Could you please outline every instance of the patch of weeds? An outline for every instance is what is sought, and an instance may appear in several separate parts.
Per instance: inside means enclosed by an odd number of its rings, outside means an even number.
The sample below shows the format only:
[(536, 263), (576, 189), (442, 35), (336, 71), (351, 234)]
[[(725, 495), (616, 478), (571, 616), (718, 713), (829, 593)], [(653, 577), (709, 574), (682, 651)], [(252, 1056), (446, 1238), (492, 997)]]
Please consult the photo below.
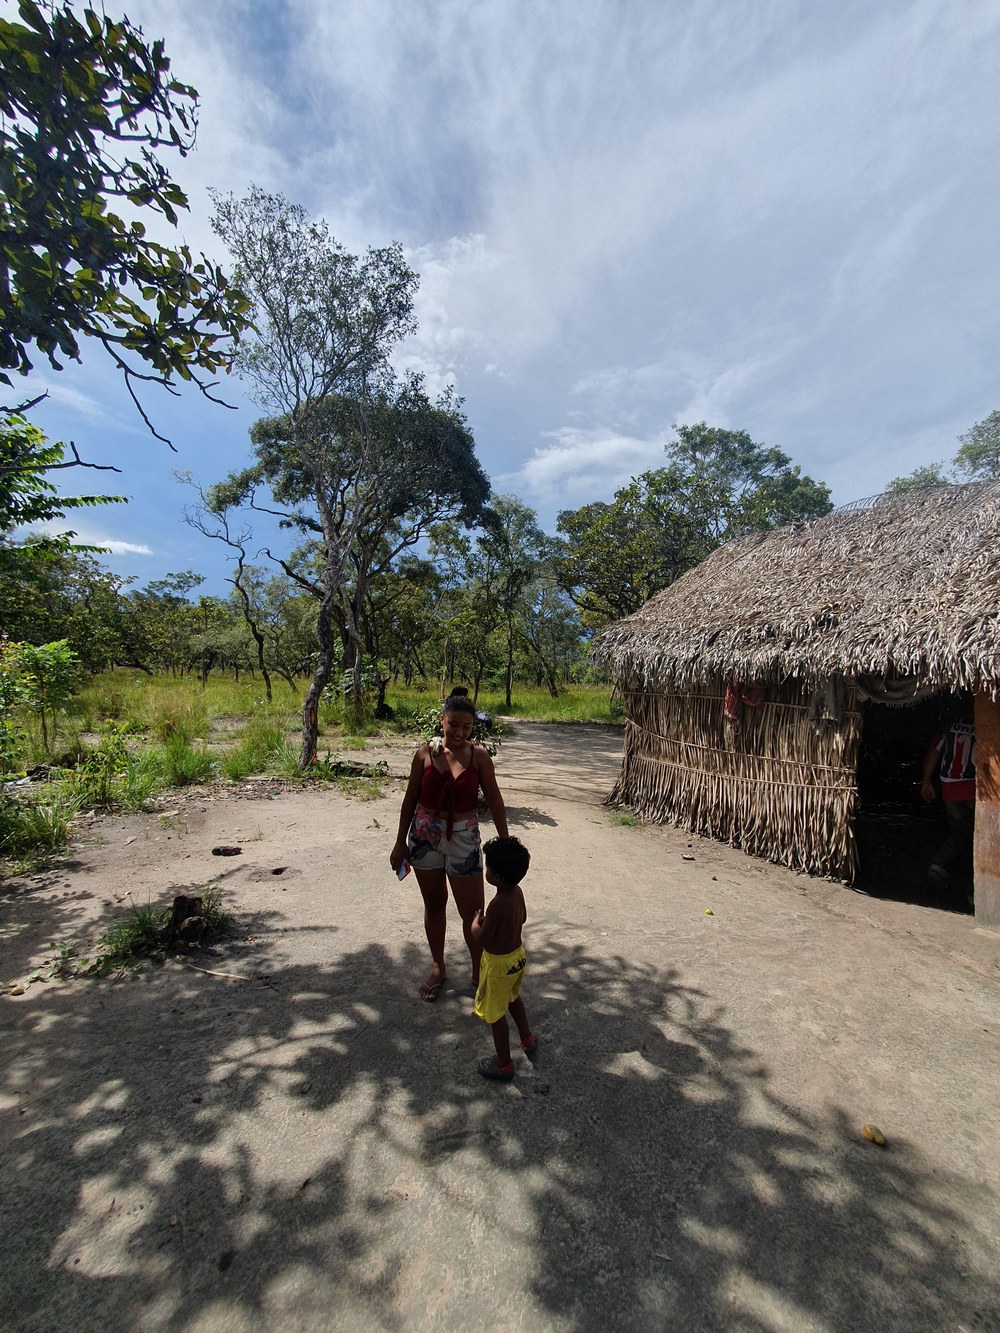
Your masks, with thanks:
[(159, 785), (159, 776), (155, 769), (143, 762), (130, 766), (123, 776), (116, 790), (118, 802), (125, 811), (138, 812), (146, 809), (151, 796)]
[(111, 923), (97, 942), (93, 967), (100, 973), (129, 970), (162, 949), (170, 915), (170, 908), (156, 908), (149, 904), (141, 906), (132, 902), (124, 917)]
[(148, 768), (169, 786), (177, 787), (201, 783), (212, 779), (216, 762), (214, 754), (205, 747), (193, 745), (188, 737), (178, 732), (168, 737), (162, 745), (149, 752)]
[(365, 736), (350, 735), (346, 735), (340, 738), (339, 744), (341, 748), (351, 751), (364, 751), (367, 747), (367, 742)]
[(53, 979), (65, 979), (79, 974), (80, 970), (86, 970), (90, 964), (90, 959), (79, 955), (79, 945), (74, 941), (50, 942), (49, 948), (53, 951), (48, 964), (49, 976)]
[(63, 849), (69, 841), (70, 825), (79, 807), (74, 797), (60, 786), (52, 784), (38, 797), (32, 793), (16, 796), (0, 793), (0, 856), (16, 862), (19, 869), (28, 869), (45, 857)]
[(169, 697), (160, 700), (151, 711), (150, 722), (150, 731), (155, 738), (165, 745), (178, 736), (190, 744), (196, 737), (206, 736), (208, 728), (208, 706), (202, 698), (189, 698)]
[(220, 936), (228, 932), (234, 923), (232, 915), (223, 909), (221, 891), (217, 888), (212, 888), (203, 893), (203, 916), (207, 936), (211, 938)]
[(81, 805), (97, 808), (106, 808), (117, 803), (119, 791), (122, 780), (136, 762), (126, 746), (124, 726), (117, 725), (111, 727), (102, 737), (98, 745), (87, 754), (73, 776), (77, 799)]
[(175, 834), (180, 838), (186, 837), (188, 831), (186, 818), (180, 811), (160, 812), (159, 817), (161, 828)]
[(231, 780), (236, 781), (251, 775), (259, 775), (273, 770), (276, 755), (285, 747), (284, 735), (281, 727), (267, 718), (252, 719), (244, 730), (237, 744), (221, 760), (222, 771)]
[(374, 776), (354, 776), (342, 775), (334, 778), (335, 785), (347, 796), (362, 801), (379, 800), (383, 795), (386, 778), (382, 775)]
[[(138, 905), (133, 900), (123, 916), (112, 922), (96, 940), (88, 954), (83, 955), (78, 941), (50, 942), (51, 955), (48, 966), (50, 978), (65, 979), (84, 977), (103, 977), (113, 973), (120, 975), (134, 970), (149, 960), (162, 957), (178, 944), (170, 933), (171, 906)], [(222, 908), (220, 891), (213, 887), (202, 895), (203, 944), (227, 934), (232, 924), (232, 916)]]
[(293, 777), (302, 777), (302, 770), (300, 764), (300, 751), (298, 746), (286, 740), (282, 740), (281, 744), (274, 753), (272, 759), (272, 765), (269, 771), (282, 776)]
[(633, 827), (638, 826), (640, 821), (636, 815), (625, 812), (614, 817), (613, 823), (620, 826)]

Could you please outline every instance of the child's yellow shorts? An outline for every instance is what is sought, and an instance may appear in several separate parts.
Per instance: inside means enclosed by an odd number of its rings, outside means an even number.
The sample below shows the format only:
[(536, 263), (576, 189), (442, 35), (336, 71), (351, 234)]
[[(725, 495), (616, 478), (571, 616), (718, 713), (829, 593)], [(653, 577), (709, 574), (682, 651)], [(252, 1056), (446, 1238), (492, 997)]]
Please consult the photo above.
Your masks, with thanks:
[(474, 1013), (490, 1024), (497, 1022), (506, 1013), (511, 1002), (519, 997), (526, 961), (525, 951), (522, 946), (512, 952), (502, 955), (497, 955), (484, 951), (482, 955), (479, 984), (474, 1001)]

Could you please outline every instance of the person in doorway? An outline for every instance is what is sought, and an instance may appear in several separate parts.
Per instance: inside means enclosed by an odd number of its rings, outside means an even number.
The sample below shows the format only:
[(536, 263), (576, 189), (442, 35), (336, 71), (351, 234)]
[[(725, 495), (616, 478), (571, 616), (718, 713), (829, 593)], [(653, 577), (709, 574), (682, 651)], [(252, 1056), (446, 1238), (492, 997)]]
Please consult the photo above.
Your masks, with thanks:
[(924, 756), (920, 791), (924, 801), (933, 802), (937, 797), (936, 776), (948, 823), (948, 836), (935, 853), (928, 870), (928, 880), (939, 885), (949, 883), (956, 875), (971, 878), (976, 788), (976, 748), (971, 699), (960, 716), (938, 731)]
[(397, 838), (389, 857), (394, 872), (405, 874), (406, 862), (413, 867), (424, 903), (424, 925), (433, 965), (418, 994), (428, 1003), (436, 1000), (447, 975), (444, 956), (449, 882), (460, 915), (472, 965), (472, 985), (478, 987), (482, 947), (473, 936), (472, 924), (484, 906), (481, 840), (478, 819), (478, 794), (481, 788), (498, 834), (506, 838), (508, 831), (505, 804), (497, 784), (492, 758), (487, 751), (471, 742), (476, 716), (475, 708), (464, 687), (457, 687), (446, 701), (441, 714), (442, 736), (418, 748), (412, 761), (408, 784), (402, 802)]
[(497, 891), (485, 912), (477, 914), (472, 927), (472, 934), (482, 948), (481, 975), (474, 1003), (474, 1013), (491, 1025), (496, 1055), (479, 1060), (478, 1072), (489, 1080), (510, 1081), (514, 1076), (514, 1065), (511, 1059), (508, 1014), (514, 1019), (525, 1056), (533, 1062), (537, 1054), (537, 1037), (531, 1032), (524, 1002), (519, 996), (527, 960), (522, 942), (522, 927), (527, 917), (521, 882), (529, 868), (530, 854), (517, 837), (497, 837), (485, 844), (486, 879)]

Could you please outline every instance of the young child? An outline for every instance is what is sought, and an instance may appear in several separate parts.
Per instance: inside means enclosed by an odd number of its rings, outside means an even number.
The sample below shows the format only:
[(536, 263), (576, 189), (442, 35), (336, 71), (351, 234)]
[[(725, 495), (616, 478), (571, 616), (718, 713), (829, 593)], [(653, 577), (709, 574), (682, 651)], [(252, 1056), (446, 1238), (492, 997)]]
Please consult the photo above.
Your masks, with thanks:
[(498, 890), (484, 912), (479, 911), (472, 923), (472, 936), (483, 951), (479, 981), (473, 1011), (491, 1025), (497, 1055), (479, 1061), (478, 1070), (486, 1079), (508, 1081), (515, 1075), (511, 1057), (507, 1013), (513, 1017), (525, 1055), (533, 1061), (537, 1051), (537, 1038), (531, 1033), (524, 1003), (519, 997), (526, 961), (520, 933), (527, 916), (524, 898), (520, 883), (530, 865), (530, 854), (517, 837), (495, 837), (484, 845), (485, 879)]

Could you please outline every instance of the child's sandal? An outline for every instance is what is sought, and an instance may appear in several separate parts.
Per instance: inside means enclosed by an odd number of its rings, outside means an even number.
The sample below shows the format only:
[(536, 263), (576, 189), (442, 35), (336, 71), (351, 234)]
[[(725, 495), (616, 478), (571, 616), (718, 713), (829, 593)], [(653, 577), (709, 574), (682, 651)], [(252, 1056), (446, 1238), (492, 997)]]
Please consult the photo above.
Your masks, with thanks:
[(532, 1034), (525, 1040), (520, 1043), (526, 1057), (533, 1062), (537, 1056), (538, 1046), (538, 1040), (536, 1035)]
[(511, 1081), (514, 1076), (514, 1068), (512, 1060), (507, 1066), (498, 1067), (495, 1057), (488, 1057), (480, 1060), (478, 1066), (478, 1072), (485, 1078), (496, 1081)]

